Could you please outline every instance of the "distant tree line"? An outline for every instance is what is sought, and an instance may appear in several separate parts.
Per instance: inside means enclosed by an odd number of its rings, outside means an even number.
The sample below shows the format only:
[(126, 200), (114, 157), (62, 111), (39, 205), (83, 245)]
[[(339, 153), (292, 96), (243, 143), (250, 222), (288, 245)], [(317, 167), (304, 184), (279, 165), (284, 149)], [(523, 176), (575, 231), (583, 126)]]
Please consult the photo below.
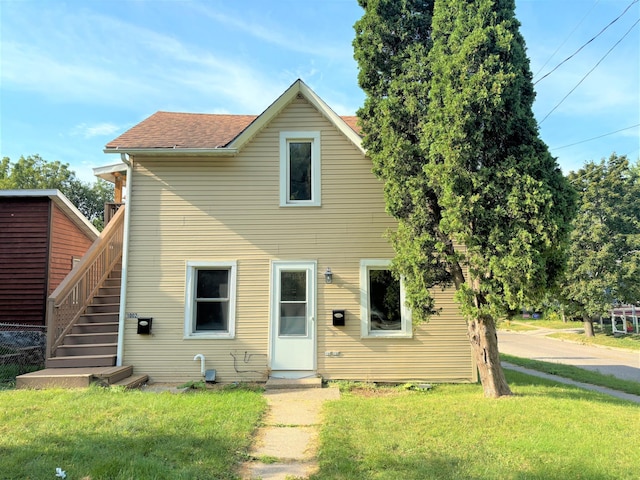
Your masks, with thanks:
[(95, 183), (84, 182), (77, 178), (76, 173), (70, 169), (68, 164), (57, 161), (48, 161), (37, 154), (25, 157), (21, 156), (15, 163), (11, 161), (9, 157), (3, 157), (0, 166), (0, 190), (27, 189), (59, 189), (100, 232), (104, 227), (104, 204), (113, 201), (114, 195), (114, 185), (101, 179), (97, 179)]

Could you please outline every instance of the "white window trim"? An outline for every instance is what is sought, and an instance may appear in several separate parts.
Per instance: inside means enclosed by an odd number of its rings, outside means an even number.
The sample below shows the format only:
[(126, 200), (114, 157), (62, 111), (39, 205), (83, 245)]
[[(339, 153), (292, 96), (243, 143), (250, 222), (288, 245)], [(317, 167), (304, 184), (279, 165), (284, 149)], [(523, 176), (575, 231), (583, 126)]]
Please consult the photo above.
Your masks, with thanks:
[[(186, 261), (186, 268), (185, 307), (184, 330), (184, 339), (235, 339), (236, 288), (237, 270), (237, 261)], [(229, 269), (229, 294), (228, 331), (224, 332), (195, 332), (195, 292), (197, 275), (196, 274), (197, 270), (211, 268)]]
[(369, 323), (369, 277), (368, 272), (372, 269), (389, 269), (391, 264), (391, 260), (385, 259), (366, 259), (360, 261), (360, 282), (361, 330), (361, 338), (412, 338), (413, 334), (412, 317), (411, 310), (406, 305), (404, 283), (401, 279), (400, 286), (401, 316), (401, 329), (397, 331), (371, 331)]
[[(282, 131), (280, 134), (280, 206), (292, 207), (297, 206), (321, 206), (321, 166), (320, 131)], [(288, 193), (289, 180), (288, 143), (292, 141), (311, 141), (311, 147), (312, 178), (311, 191), (311, 200), (290, 201)]]

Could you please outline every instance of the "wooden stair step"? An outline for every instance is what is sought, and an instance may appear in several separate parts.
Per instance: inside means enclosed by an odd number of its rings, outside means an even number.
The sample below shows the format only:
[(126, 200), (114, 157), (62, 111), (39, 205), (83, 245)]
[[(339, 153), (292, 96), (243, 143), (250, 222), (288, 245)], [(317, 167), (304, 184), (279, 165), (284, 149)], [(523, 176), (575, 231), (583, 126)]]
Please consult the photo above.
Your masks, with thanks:
[(120, 303), (120, 295), (97, 295), (93, 297), (92, 305), (117, 304), (119, 307)]
[(128, 389), (138, 388), (147, 383), (148, 379), (149, 379), (148, 375), (144, 374), (138, 374), (136, 375), (132, 375), (124, 379), (109, 385), (114, 386), (123, 386)]
[(119, 315), (117, 312), (106, 312), (108, 313), (101, 312), (96, 313), (85, 313), (80, 316), (80, 323), (101, 323), (110, 321), (113, 322), (117, 322)]
[(115, 354), (117, 349), (117, 343), (108, 343), (94, 344), (88, 343), (90, 344), (64, 344), (59, 346), (55, 352), (61, 356), (76, 356), (99, 355), (106, 355)]
[(113, 384), (133, 375), (133, 366), (115, 366), (107, 369), (103, 369), (98, 372), (94, 373), (94, 377), (105, 382), (109, 384)]
[(118, 322), (92, 322), (90, 323), (79, 323), (75, 325), (72, 329), (73, 334), (94, 333), (109, 333), (118, 331)]
[(97, 344), (117, 344), (118, 335), (118, 331), (111, 331), (109, 332), (74, 333), (68, 334), (65, 336), (64, 345)]
[(108, 313), (112, 314), (114, 313), (119, 314), (120, 303), (93, 303), (88, 305), (85, 311), (85, 314), (91, 314), (91, 315), (99, 313)]
[(48, 358), (46, 361), (46, 368), (52, 368), (87, 367), (92, 367), (115, 366), (116, 362), (116, 354), (111, 354), (107, 355), (88, 355), (64, 356)]

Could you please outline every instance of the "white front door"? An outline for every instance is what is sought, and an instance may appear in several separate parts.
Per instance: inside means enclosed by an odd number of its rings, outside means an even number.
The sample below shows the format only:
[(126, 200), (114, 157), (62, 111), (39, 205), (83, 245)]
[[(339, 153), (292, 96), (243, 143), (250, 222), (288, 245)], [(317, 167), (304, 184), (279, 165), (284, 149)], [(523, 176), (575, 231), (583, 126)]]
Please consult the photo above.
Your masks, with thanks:
[(285, 376), (295, 377), (310, 373), (315, 370), (316, 342), (316, 327), (315, 323), (316, 311), (316, 262), (308, 261), (275, 261), (272, 263), (270, 341), (271, 348), (270, 355), (270, 366), (272, 371), (276, 371)]

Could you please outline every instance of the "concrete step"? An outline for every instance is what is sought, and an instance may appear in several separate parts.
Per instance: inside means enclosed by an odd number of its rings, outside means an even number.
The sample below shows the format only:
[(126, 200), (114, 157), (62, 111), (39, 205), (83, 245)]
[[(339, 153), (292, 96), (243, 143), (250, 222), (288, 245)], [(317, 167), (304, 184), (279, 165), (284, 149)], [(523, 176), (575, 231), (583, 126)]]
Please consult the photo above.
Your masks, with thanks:
[(289, 389), (322, 388), (322, 378), (318, 377), (300, 378), (290, 379), (292, 378), (282, 378), (270, 377), (267, 381), (265, 387), (266, 390)]
[(88, 333), (72, 333), (65, 336), (64, 345), (96, 344), (117, 344), (118, 336), (118, 331), (112, 332)]
[(118, 332), (118, 321), (114, 322), (105, 322), (83, 323), (79, 323), (72, 327), (72, 334), (106, 333)]
[(116, 354), (102, 355), (70, 356), (63, 356), (48, 358), (46, 361), (46, 368), (60, 368), (83, 367), (102, 367), (115, 366), (116, 362)]
[(99, 344), (74, 344), (70, 345), (64, 344), (59, 346), (56, 350), (56, 356), (61, 357), (79, 356), (100, 355), (107, 355), (116, 354), (117, 350), (117, 343), (103, 343)]

